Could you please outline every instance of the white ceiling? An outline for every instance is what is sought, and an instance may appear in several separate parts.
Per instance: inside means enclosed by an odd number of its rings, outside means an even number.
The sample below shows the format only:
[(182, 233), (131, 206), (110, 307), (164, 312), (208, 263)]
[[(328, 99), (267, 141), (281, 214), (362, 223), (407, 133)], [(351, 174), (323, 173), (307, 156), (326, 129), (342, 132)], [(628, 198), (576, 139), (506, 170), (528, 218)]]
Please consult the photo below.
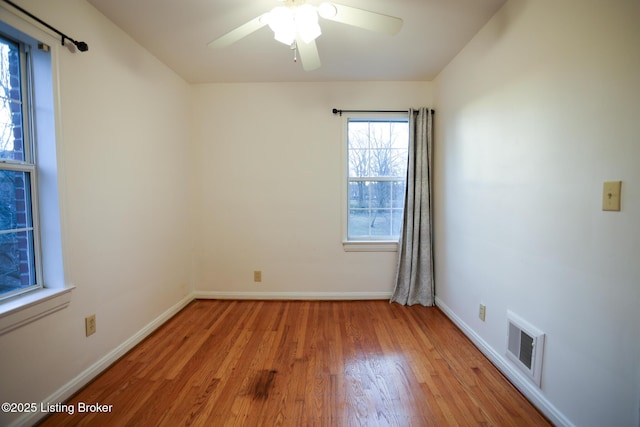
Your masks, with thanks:
[[(228, 82), (381, 81), (428, 81), (433, 79), (442, 69), (466, 44), (499, 8), (506, 0), (341, 0), (337, 3), (403, 18), (404, 26), (396, 36), (387, 36), (321, 19), (322, 35), (316, 40), (323, 67), (306, 73), (300, 63), (294, 63), (291, 48), (274, 40), (270, 29), (265, 27), (229, 47), (222, 49), (208, 48), (207, 43), (280, 4), (275, 0), (87, 0), (149, 51), (190, 83)], [(321, 0), (309, 1), (313, 4), (319, 4)]]

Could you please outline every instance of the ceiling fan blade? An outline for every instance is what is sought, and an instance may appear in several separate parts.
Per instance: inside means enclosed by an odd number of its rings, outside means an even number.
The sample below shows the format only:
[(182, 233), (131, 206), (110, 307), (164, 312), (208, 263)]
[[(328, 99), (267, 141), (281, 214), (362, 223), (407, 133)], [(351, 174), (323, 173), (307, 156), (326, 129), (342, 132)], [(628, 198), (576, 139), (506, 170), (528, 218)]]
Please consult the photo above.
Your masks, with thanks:
[(393, 35), (397, 34), (403, 25), (403, 19), (374, 12), (334, 3), (322, 3), (320, 6), (320, 16), (326, 19), (384, 34)]
[(261, 15), (258, 17), (234, 29), (220, 37), (208, 43), (208, 47), (219, 48), (226, 47), (251, 34), (266, 25)]
[(315, 39), (308, 43), (303, 42), (299, 36), (296, 41), (297, 48), (300, 59), (302, 63), (303, 69), (306, 71), (312, 71), (320, 68), (321, 64), (317, 47)]

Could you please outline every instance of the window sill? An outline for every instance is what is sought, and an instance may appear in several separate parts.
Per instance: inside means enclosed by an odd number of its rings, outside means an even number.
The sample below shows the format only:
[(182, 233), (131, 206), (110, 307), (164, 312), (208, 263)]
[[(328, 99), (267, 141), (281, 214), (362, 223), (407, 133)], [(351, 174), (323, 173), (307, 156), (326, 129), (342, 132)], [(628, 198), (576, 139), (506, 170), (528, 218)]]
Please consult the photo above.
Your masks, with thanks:
[(397, 252), (398, 248), (398, 242), (394, 241), (343, 241), (343, 248), (345, 252)]
[(69, 305), (71, 298), (71, 292), (75, 286), (62, 288), (45, 288), (28, 294), (6, 302), (0, 305), (0, 335), (4, 334), (34, 321), (64, 308)]

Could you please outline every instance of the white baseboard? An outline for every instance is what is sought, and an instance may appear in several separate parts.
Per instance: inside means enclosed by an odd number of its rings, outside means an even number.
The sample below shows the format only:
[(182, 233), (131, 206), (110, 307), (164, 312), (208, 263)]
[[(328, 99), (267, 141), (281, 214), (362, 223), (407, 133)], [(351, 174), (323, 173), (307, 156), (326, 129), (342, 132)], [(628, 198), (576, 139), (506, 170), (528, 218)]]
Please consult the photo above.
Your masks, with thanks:
[(195, 291), (193, 295), (195, 299), (227, 299), (250, 300), (378, 300), (391, 299), (392, 292), (235, 292), (213, 291)]
[(500, 354), (485, 341), (446, 305), (443, 301), (436, 297), (436, 306), (442, 310), (445, 314), (474, 344), (511, 382), (520, 392), (556, 426), (575, 427), (573, 423), (552, 404), (530, 380), (523, 376), (518, 369), (512, 366), (504, 356)]
[[(171, 307), (135, 334), (78, 375), (43, 401), (52, 403), (64, 402), (98, 375), (139, 343), (181, 310), (194, 299), (194, 294), (189, 294), (180, 301)], [(33, 425), (47, 414), (38, 411), (33, 413), (27, 413), (13, 422), (9, 427), (28, 426)]]

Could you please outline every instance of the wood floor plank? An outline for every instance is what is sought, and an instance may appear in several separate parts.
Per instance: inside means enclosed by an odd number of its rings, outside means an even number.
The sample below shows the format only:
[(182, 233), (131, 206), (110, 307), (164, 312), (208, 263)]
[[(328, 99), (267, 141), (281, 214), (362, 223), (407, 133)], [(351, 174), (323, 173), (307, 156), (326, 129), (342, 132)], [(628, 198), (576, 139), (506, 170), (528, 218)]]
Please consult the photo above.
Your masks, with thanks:
[(43, 426), (109, 425), (114, 426), (403, 426), (549, 426), (548, 421), (532, 406), (437, 308), (416, 306), (406, 307), (384, 301), (229, 301), (199, 300), (192, 303), (83, 389), (67, 403), (77, 407), (78, 402), (110, 404), (114, 409), (108, 414), (93, 413), (53, 414), (42, 422)]

